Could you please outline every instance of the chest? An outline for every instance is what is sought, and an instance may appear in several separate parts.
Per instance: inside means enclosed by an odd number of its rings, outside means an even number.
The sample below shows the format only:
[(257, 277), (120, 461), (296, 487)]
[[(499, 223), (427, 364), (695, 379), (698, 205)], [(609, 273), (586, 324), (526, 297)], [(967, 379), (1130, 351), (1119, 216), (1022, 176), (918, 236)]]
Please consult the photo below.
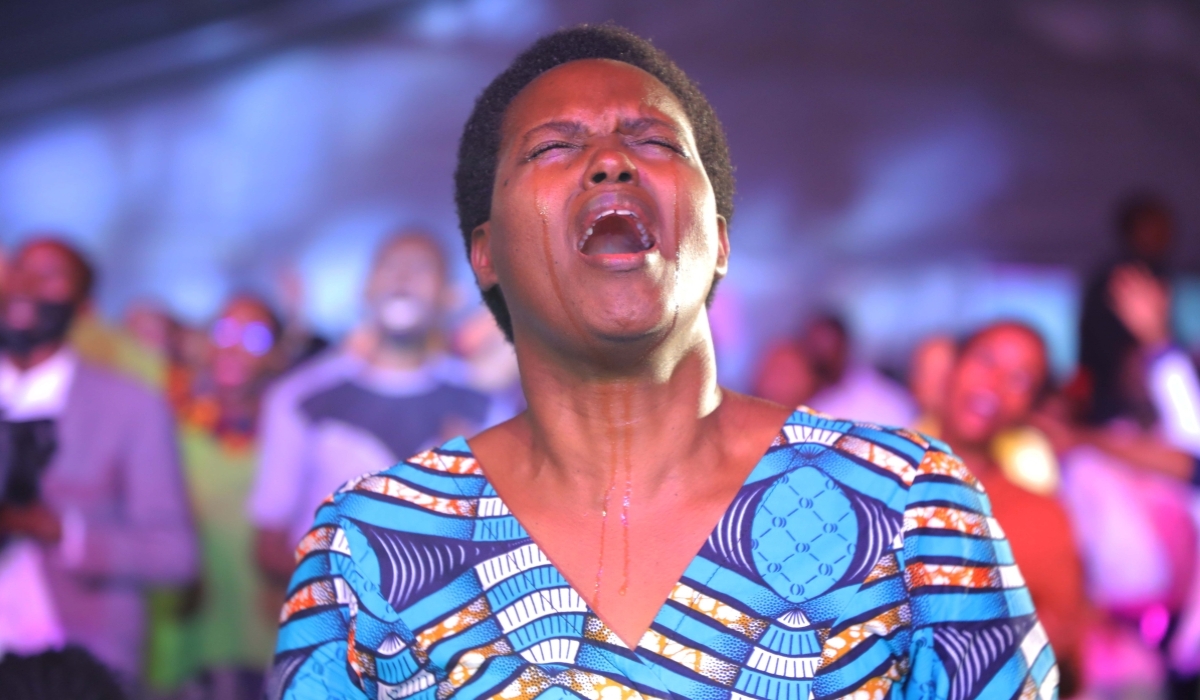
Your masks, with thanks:
[(42, 496), (51, 506), (62, 507), (66, 505), (99, 515), (106, 509), (117, 507), (126, 489), (124, 464), (128, 461), (131, 447), (129, 432), (125, 430), (122, 421), (101, 411), (84, 412), (74, 410), (64, 412), (56, 426), (56, 449), (42, 481)]

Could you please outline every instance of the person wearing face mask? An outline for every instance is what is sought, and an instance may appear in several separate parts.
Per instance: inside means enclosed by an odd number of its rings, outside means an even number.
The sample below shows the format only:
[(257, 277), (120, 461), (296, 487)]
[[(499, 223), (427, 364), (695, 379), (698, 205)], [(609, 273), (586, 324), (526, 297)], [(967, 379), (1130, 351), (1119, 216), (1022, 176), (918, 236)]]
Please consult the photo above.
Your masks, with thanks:
[(445, 259), (438, 244), (425, 232), (405, 231), (387, 240), (378, 250), (365, 289), (367, 320), (340, 351), (311, 361), (284, 378), (269, 391), (264, 403), (259, 468), (247, 508), (258, 530), (256, 547), (259, 566), (279, 583), (285, 583), (294, 565), (293, 551), (306, 530), (314, 511), (329, 492), (350, 478), (391, 465), (413, 451), (434, 444), (457, 432), (472, 432), (490, 424), (501, 407), (486, 394), (466, 387), (467, 369), (444, 353), (441, 331), (449, 287)]
[(0, 572), (0, 609), (12, 614), (0, 614), (0, 644), (23, 652), (36, 645), (77, 644), (87, 649), (131, 684), (140, 676), (144, 630), (143, 588), (150, 585), (187, 583), (196, 573), (197, 548), (179, 462), (171, 412), (162, 400), (134, 382), (82, 361), (66, 343), (74, 318), (88, 303), (93, 281), (92, 268), (78, 251), (58, 240), (38, 239), (28, 243), (14, 255), (0, 311), (0, 413), (7, 441), (0, 492), (0, 535), (5, 541), (0, 570), (22, 549), (34, 555), (21, 560), (37, 564), (22, 576), (9, 569)]
[(947, 382), (941, 413), (943, 439), (952, 447), (987, 491), (993, 513), (1008, 538), (1015, 561), (1020, 568), (1060, 664), (1063, 698), (1078, 690), (1080, 667), (1080, 644), (1086, 610), (1082, 566), (1067, 512), (1054, 498), (1032, 492), (1006, 478), (994, 455), (993, 442), (1007, 431), (1027, 423), (1049, 375), (1045, 345), (1038, 333), (1022, 323), (1005, 321), (989, 325), (969, 336), (961, 345)]

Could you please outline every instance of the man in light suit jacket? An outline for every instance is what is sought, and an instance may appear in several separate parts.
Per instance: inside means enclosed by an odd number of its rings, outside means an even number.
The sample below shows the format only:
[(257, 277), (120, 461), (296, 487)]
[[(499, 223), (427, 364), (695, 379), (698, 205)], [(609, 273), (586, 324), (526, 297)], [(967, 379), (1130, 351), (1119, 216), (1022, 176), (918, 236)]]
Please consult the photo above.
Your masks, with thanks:
[[(22, 486), (13, 459), (2, 460), (0, 479), (0, 546), (11, 552), (15, 546), (36, 549), (42, 598), (48, 597), (50, 626), (57, 626), (57, 642), (80, 644), (128, 681), (140, 675), (145, 622), (144, 589), (149, 584), (187, 583), (197, 574), (197, 546), (178, 456), (173, 420), (165, 401), (133, 382), (80, 360), (65, 344), (71, 320), (89, 300), (93, 273), (81, 254), (60, 241), (41, 239), (29, 243), (16, 254), (0, 308), (0, 418), (7, 430), (9, 452), (20, 452), (22, 431), (35, 424), (51, 426), (50, 459)], [(11, 588), (0, 596), (37, 598)], [(0, 583), (21, 579), (0, 571)], [(17, 456), (27, 468), (31, 459)], [(6, 562), (0, 549), (0, 568)]]

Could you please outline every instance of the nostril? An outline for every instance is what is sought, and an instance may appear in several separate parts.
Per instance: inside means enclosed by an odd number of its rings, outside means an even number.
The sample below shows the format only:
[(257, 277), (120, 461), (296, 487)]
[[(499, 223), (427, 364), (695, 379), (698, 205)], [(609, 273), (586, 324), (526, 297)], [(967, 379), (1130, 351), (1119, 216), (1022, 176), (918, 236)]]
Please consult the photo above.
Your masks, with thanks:
[(598, 172), (593, 175), (591, 179), (594, 184), (598, 184), (602, 182), (606, 179), (606, 173), (602, 172)]
[(627, 183), (631, 181), (632, 177), (631, 173), (627, 172), (622, 172), (618, 177), (618, 181), (622, 183)]

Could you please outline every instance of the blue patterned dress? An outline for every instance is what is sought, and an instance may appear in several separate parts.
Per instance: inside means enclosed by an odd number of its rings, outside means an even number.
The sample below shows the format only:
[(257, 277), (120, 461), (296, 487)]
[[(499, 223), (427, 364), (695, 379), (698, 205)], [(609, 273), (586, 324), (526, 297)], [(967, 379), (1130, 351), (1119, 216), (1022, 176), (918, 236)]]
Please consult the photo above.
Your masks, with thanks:
[(634, 650), (610, 631), (544, 555), (498, 497), (462, 438), (344, 486), (319, 509), (314, 528), (299, 547), (297, 568), (289, 588), (269, 690), (272, 698), (411, 698), (415, 700), (683, 698), (697, 700), (852, 698), (1043, 699), (1057, 697), (1055, 660), (1007, 543), (981, 487), (944, 445), (911, 432), (831, 419), (802, 409), (791, 416), (668, 597)]

